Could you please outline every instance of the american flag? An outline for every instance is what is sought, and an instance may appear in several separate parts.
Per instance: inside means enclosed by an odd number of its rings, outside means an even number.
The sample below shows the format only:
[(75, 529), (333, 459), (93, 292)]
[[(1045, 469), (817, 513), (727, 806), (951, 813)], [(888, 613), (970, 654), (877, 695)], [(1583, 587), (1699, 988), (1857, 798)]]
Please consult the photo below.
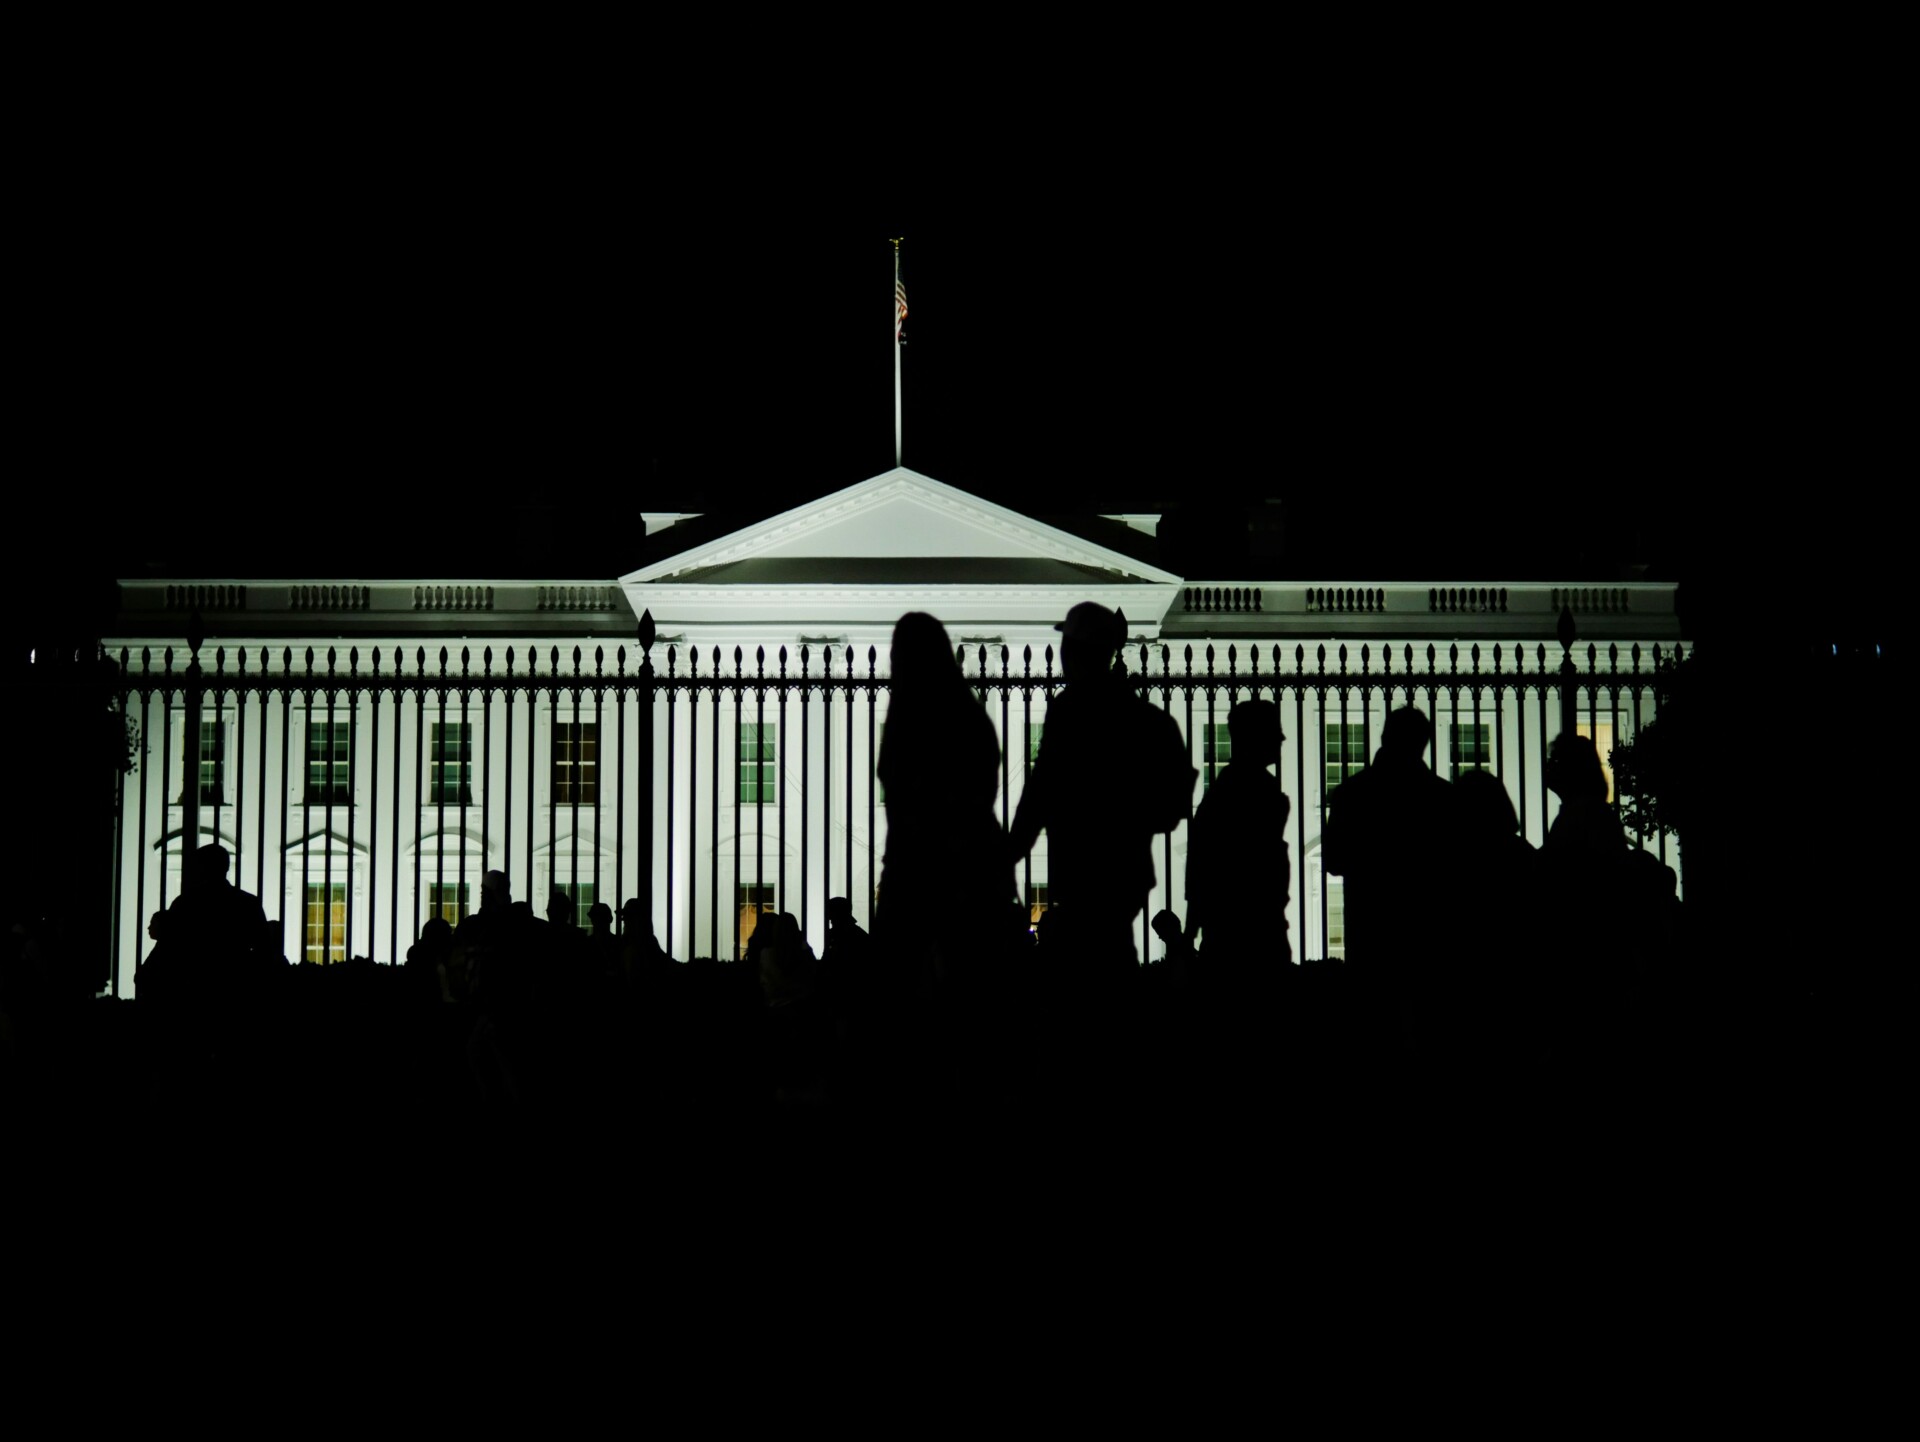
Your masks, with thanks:
[(903, 285), (896, 277), (896, 343), (901, 339), (901, 329), (908, 312), (906, 293)]

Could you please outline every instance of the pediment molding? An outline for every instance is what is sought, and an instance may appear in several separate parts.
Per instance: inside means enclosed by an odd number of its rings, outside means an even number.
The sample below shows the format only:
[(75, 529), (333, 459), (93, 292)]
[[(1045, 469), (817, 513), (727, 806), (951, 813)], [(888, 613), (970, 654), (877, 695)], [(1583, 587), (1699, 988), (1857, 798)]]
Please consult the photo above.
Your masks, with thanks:
[(1136, 581), (1176, 585), (1180, 577), (902, 467), (897, 468), (637, 570), (621, 579), (627, 585), (659, 585), (682, 575), (734, 562), (767, 557), (967, 557), (1064, 561)]

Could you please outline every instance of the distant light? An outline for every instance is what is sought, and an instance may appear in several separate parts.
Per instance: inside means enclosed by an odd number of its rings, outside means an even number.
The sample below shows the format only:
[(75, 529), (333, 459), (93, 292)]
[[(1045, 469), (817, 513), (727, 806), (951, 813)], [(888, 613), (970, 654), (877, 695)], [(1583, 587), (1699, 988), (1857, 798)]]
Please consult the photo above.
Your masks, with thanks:
[(1881, 647), (1880, 643), (1875, 643), (1875, 653), (1877, 657), (1881, 654)]
[(1838, 647), (1836, 642), (1832, 647), (1832, 654), (1837, 657), (1838, 651)]
[(30, 648), (30, 665), (37, 664), (37, 648)]

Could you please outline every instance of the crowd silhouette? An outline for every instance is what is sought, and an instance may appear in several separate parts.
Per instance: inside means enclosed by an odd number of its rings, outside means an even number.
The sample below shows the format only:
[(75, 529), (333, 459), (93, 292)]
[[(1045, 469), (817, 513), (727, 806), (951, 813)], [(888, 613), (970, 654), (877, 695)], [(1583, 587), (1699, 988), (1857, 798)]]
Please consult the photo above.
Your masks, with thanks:
[[(1545, 769), (1561, 810), (1541, 849), (1526, 842), (1503, 783), (1481, 770), (1444, 780), (1428, 763), (1429, 719), (1409, 706), (1388, 715), (1376, 756), (1330, 795), (1322, 860), (1345, 883), (1345, 962), (1293, 954), (1280, 713), (1270, 700), (1239, 701), (1228, 716), (1232, 755), (1193, 810), (1198, 775), (1173, 720), (1143, 699), (1117, 662), (1125, 617), (1085, 602), (1059, 623), (1064, 681), (1012, 825), (994, 816), (1001, 758), (993, 728), (932, 615), (903, 615), (893, 633), (891, 704), (876, 766), (889, 811), (886, 852), (871, 935), (843, 896), (829, 900), (824, 950), (816, 955), (793, 914), (759, 916), (742, 961), (671, 958), (647, 928), (641, 902), (592, 906), (583, 927), (568, 892), (555, 888), (539, 917), (499, 870), (486, 873), (478, 908), (457, 924), (429, 919), (399, 965), (290, 966), (258, 899), (231, 884), (222, 847), (201, 849), (185, 892), (150, 921), (137, 1003), (109, 1003), (111, 1021), (64, 981), (56, 928), (14, 938), (5, 969), (5, 1064), (18, 1093), (164, 1128), (217, 1118), (240, 1134), (486, 1140), (538, 1132), (589, 1148), (640, 1146), (650, 1155), (777, 1149), (868, 1157), (904, 1146), (1045, 1147), (1060, 1136), (1263, 1157), (1276, 1139), (1414, 1147), (1442, 1135), (1508, 1139), (1652, 1104), (1688, 1054), (1687, 948), (1673, 872), (1625, 839), (1590, 739), (1558, 737)], [(1186, 917), (1164, 910), (1150, 920), (1166, 955), (1145, 965), (1134, 950), (1161, 836), (1187, 825)], [(1051, 902), (1037, 929), (1015, 891), (1015, 868), (1044, 832)]]

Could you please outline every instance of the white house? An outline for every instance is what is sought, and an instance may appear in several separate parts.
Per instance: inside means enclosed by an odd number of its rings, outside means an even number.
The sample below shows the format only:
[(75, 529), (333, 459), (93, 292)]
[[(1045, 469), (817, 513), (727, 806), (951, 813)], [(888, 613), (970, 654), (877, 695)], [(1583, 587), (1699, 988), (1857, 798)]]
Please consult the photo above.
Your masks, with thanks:
[[(1539, 779), (1545, 741), (1561, 729), (1562, 613), (1573, 618), (1578, 722), (1605, 751), (1652, 716), (1652, 674), (1681, 644), (1671, 584), (1507, 584), (1479, 579), (1309, 585), (1272, 578), (1183, 577), (905, 469), (896, 469), (719, 537), (681, 545), (692, 517), (647, 514), (651, 561), (618, 578), (539, 581), (182, 578), (121, 583), (120, 632), (110, 640), (144, 744), (116, 820), (115, 990), (131, 995), (147, 917), (179, 893), (182, 852), (217, 836), (235, 856), (235, 878), (282, 921), (289, 959), (402, 958), (426, 918), (476, 905), (482, 873), (496, 867), (540, 910), (555, 885), (587, 905), (646, 899), (660, 940), (674, 956), (730, 955), (763, 910), (794, 911), (818, 948), (828, 896), (846, 894), (866, 921), (887, 831), (872, 765), (887, 711), (887, 639), (899, 614), (923, 609), (944, 621), (1003, 741), (1002, 819), (1017, 805), (1056, 677), (1053, 624), (1082, 599), (1125, 611), (1128, 665), (1181, 725), (1203, 777), (1226, 759), (1225, 716), (1234, 698), (1255, 691), (1278, 700), (1287, 736), (1280, 777), (1294, 804), (1286, 831), (1295, 955), (1339, 954), (1343, 941), (1339, 885), (1323, 886), (1317, 854), (1326, 789), (1366, 759), (1387, 709), (1411, 699), (1435, 719), (1434, 765), (1496, 770), (1536, 844), (1557, 810)], [(1183, 910), (1184, 830), (1165, 840), (1150, 908)], [(207, 633), (198, 650), (199, 722), (190, 737), (188, 626), (196, 614)], [(1035, 908), (1046, 904), (1045, 838), (1021, 879)], [(1115, 518), (1150, 534), (1156, 517)]]

